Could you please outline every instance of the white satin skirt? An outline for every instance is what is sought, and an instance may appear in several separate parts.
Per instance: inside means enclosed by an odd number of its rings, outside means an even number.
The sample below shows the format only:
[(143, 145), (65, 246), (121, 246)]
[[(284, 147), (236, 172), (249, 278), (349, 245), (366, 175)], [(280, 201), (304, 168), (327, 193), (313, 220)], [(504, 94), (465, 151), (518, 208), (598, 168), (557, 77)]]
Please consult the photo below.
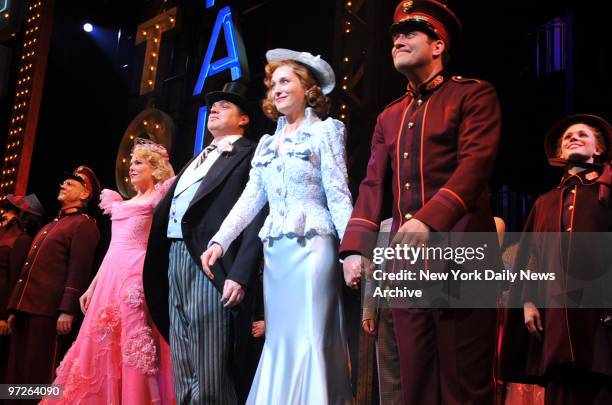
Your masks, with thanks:
[(344, 405), (353, 403), (349, 371), (349, 357), (344, 322), (341, 294), (342, 278), (337, 259), (337, 241), (332, 237), (316, 236), (310, 239), (282, 237), (264, 243), (264, 294), (266, 331), (264, 347), (247, 401), (248, 405), (303, 405)]

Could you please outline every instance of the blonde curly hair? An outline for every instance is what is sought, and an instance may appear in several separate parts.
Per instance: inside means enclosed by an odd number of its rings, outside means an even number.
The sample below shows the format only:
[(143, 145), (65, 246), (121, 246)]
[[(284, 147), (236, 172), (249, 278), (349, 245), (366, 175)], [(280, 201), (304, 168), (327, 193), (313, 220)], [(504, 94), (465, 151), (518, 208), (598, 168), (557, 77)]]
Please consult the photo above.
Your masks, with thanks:
[(169, 160), (169, 156), (167, 150), (161, 145), (142, 138), (137, 138), (131, 152), (131, 156), (136, 156), (145, 161), (153, 168), (153, 176), (157, 183), (165, 181), (174, 176), (174, 172)]

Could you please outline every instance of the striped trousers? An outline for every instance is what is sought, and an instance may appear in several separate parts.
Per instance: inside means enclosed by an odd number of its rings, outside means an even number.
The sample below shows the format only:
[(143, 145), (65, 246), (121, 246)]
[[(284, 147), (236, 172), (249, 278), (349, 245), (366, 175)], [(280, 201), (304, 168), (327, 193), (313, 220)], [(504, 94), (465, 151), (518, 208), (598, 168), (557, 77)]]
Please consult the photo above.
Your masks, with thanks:
[(230, 337), (231, 320), (230, 313), (220, 302), (221, 295), (203, 272), (199, 265), (192, 259), (183, 240), (171, 241), (169, 256), (169, 290), (170, 336), (174, 381), (177, 403), (182, 404), (233, 405), (237, 403), (235, 386), (229, 369), (231, 352)]

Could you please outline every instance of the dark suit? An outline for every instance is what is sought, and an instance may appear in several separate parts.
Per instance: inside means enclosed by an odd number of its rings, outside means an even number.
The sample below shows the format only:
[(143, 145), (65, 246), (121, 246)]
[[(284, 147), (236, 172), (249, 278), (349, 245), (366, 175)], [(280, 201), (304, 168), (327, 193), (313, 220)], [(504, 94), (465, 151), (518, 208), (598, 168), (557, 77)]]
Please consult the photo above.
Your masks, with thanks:
[[(227, 155), (219, 157), (203, 179), (183, 217), (181, 225), (184, 243), (198, 272), (202, 272), (200, 256), (206, 249), (211, 237), (215, 234), (241, 194), (248, 180), (251, 159), (254, 153), (256, 144), (245, 138), (241, 138), (234, 143), (234, 150)], [(243, 302), (231, 311), (232, 325), (232, 347), (235, 361), (239, 362), (245, 352), (253, 317), (255, 294), (257, 287), (257, 273), (262, 256), (262, 245), (257, 235), (262, 226), (267, 214), (267, 209), (261, 212), (227, 250), (222, 258), (211, 268), (215, 276), (212, 282), (218, 291), (222, 292), (225, 280), (230, 279), (239, 283), (244, 287), (245, 295)], [(169, 268), (169, 254), (172, 242), (167, 237), (169, 214), (176, 186), (185, 169), (183, 169), (172, 187), (158, 205), (154, 213), (144, 266), (144, 286), (147, 304), (153, 320), (164, 337), (168, 340), (170, 323), (168, 302), (169, 292), (168, 272)], [(241, 380), (238, 367), (234, 367), (234, 377), (239, 398), (248, 390), (250, 383)]]

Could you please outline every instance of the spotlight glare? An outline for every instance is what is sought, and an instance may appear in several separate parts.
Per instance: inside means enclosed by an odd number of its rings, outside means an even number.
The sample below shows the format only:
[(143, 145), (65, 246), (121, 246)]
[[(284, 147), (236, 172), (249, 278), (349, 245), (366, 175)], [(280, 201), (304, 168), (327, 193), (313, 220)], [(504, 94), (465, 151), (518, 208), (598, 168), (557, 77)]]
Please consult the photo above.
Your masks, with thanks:
[(86, 32), (91, 33), (93, 30), (93, 25), (90, 23), (87, 23), (83, 24), (83, 30)]

